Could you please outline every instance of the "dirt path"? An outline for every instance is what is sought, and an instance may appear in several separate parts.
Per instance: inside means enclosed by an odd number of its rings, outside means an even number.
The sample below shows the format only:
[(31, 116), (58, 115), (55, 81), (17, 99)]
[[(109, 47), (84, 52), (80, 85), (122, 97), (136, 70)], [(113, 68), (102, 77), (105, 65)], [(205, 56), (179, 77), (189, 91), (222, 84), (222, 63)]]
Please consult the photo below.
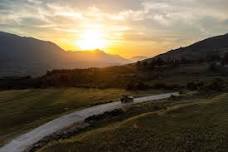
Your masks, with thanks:
[[(91, 116), (101, 114), (108, 111), (112, 111), (113, 110), (118, 109), (124, 106), (121, 102), (111, 102), (113, 103), (109, 103), (95, 106), (81, 110), (62, 116), (47, 123), (39, 127), (34, 129), (29, 132), (22, 135), (16, 138), (7, 144), (0, 148), (0, 152), (22, 152), (29, 148), (32, 145), (36, 143), (45, 137), (51, 135), (56, 132), (65, 128), (72, 125), (72, 124), (77, 123), (83, 122), (85, 119)], [(152, 101), (154, 102), (157, 100), (165, 99), (168, 98), (173, 95), (179, 95), (179, 93), (175, 92), (173, 93), (168, 93), (157, 95), (143, 97), (135, 98), (133, 104)]]

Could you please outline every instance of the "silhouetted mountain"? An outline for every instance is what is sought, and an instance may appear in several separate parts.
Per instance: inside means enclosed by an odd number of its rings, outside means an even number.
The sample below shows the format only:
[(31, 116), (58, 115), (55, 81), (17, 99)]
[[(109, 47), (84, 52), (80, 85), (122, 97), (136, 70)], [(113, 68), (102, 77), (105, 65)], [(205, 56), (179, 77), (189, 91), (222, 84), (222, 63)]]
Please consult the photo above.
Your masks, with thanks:
[(202, 60), (206, 60), (212, 56), (216, 56), (223, 57), (226, 52), (228, 52), (228, 34), (223, 35), (209, 38), (198, 42), (186, 47), (182, 47), (157, 56), (146, 60), (147, 61), (154, 60), (160, 58), (166, 61), (169, 60), (183, 60), (181, 59), (192, 61)]
[[(226, 65), (228, 62), (228, 35), (221, 36), (210, 38), (196, 43), (187, 47), (174, 50), (155, 57), (138, 62), (134, 64), (129, 64), (104, 68), (99, 68), (77, 69), (71, 70), (55, 68), (58, 70), (51, 70), (41, 77), (37, 78), (23, 77), (4, 78), (0, 79), (0, 88), (5, 89), (31, 88), (60, 87), (73, 87), (116, 88), (123, 88), (132, 90), (157, 89), (173, 90), (180, 89), (185, 89), (196, 90), (200, 89), (204, 90), (217, 88), (220, 89), (224, 86), (220, 85), (227, 81), (228, 66)], [(82, 60), (87, 57), (93, 58), (95, 62), (100, 61), (99, 56), (108, 60), (104, 52), (98, 50), (93, 52), (70, 52), (66, 53), (63, 51), (59, 51), (64, 57), (64, 61), (60, 59), (56, 59), (56, 68), (58, 62), (61, 63), (66, 61), (69, 68), (73, 59)], [(117, 55), (111, 58), (119, 58)], [(52, 53), (56, 53), (54, 50)], [(72, 65), (74, 65), (73, 61)]]
[(54, 43), (48, 41), (44, 41), (33, 38), (27, 37), (23, 37), (3, 32), (0, 32), (0, 76), (23, 75), (37, 75), (44, 74), (47, 70), (58, 69), (86, 68), (91, 67), (103, 67), (107, 66), (125, 64), (130, 62), (120, 56), (110, 55), (104, 52), (98, 50), (94, 51), (78, 52), (67, 52)]
[(134, 62), (141, 61), (147, 58), (148, 57), (142, 56), (136, 56), (129, 59)]
[[(125, 64), (130, 62), (130, 60), (128, 60), (118, 55), (112, 55), (108, 54), (101, 50), (94, 50), (92, 51), (68, 51), (68, 57), (72, 59), (72, 60), (76, 60), (77, 62), (81, 63), (83, 69), (83, 67), (86, 67), (91, 66), (91, 63), (96, 63), (97, 66), (102, 66), (104, 63), (110, 65), (114, 65)], [(86, 65), (86, 63), (88, 64), (90, 65)]]

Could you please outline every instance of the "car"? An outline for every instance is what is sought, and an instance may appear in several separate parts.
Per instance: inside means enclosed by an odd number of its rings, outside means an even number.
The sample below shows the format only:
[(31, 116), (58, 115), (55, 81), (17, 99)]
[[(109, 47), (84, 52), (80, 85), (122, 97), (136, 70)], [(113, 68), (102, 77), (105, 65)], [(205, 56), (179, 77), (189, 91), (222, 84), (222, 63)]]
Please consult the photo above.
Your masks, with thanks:
[(133, 96), (123, 95), (120, 100), (121, 100), (121, 103), (130, 103), (134, 102), (134, 97)]

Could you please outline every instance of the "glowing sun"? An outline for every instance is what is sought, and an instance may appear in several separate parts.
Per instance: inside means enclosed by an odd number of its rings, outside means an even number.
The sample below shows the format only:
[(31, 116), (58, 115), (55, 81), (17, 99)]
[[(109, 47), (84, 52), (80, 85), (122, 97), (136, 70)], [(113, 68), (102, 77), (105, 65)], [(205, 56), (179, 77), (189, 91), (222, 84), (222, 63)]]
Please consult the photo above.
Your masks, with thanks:
[(83, 50), (89, 50), (100, 49), (104, 49), (106, 46), (107, 42), (104, 37), (104, 33), (98, 30), (92, 29), (88, 29), (90, 30), (87, 30), (80, 35), (80, 39), (76, 41), (76, 43), (82, 51)]

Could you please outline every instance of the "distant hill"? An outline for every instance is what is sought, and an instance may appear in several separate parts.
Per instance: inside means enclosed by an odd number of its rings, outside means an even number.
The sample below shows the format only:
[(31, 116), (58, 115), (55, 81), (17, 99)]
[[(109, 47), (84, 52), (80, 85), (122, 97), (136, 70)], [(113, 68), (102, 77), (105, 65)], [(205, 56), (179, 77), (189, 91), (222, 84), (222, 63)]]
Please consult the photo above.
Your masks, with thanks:
[[(216, 37), (210, 38), (196, 43), (192, 45), (174, 50), (168, 52), (157, 56), (153, 58), (146, 59), (142, 61), (130, 64), (115, 66), (104, 68), (72, 69), (74, 70), (64, 68), (60, 65), (68, 65), (68, 67), (74, 66), (75, 64), (74, 60), (77, 60), (80, 64), (80, 60), (88, 60), (85, 58), (94, 58), (93, 62), (100, 61), (99, 57), (107, 59), (106, 55), (107, 54), (101, 51), (89, 52), (66, 52), (59, 50), (59, 53), (63, 54), (61, 58), (53, 59), (51, 54), (50, 60), (57, 64), (54, 67), (58, 70), (51, 70), (41, 77), (35, 78), (26, 77), (0, 78), (0, 88), (5, 89), (31, 88), (60, 87), (75, 87), (98, 88), (123, 88), (131, 90), (160, 89), (169, 90), (185, 89), (196, 90), (201, 89), (202, 91), (213, 90), (215, 89), (220, 90), (224, 88), (224, 84), (228, 81), (227, 77), (228, 73), (228, 34)], [(117, 56), (112, 56), (114, 58), (120, 58)], [(64, 61), (68, 64), (58, 64), (60, 63), (64, 63)], [(51, 52), (55, 54), (55, 51)], [(54, 56), (58, 58), (58, 55)], [(43, 60), (47, 62), (49, 61)]]
[(105, 51), (99, 50), (95, 50), (91, 51), (68, 51), (67, 54), (70, 59), (71, 57), (71, 60), (75, 60), (81, 64), (77, 66), (81, 66), (81, 68), (90, 67), (96, 65), (96, 67), (100, 67), (108, 65), (115, 65), (126, 64), (130, 62), (130, 60), (124, 58), (118, 55), (113, 55), (103, 52)]
[(218, 36), (209, 38), (195, 43), (191, 45), (186, 47), (182, 47), (168, 52), (154, 57), (149, 59), (144, 60), (147, 61), (151, 61), (160, 58), (167, 61), (168, 60), (181, 60), (183, 59), (191, 61), (204, 60), (209, 58), (213, 56), (221, 57), (225, 56), (223, 55), (228, 52), (228, 34), (226, 34), (224, 35)]
[(148, 57), (142, 56), (136, 56), (129, 59), (134, 62), (135, 62), (143, 60), (147, 58)]
[(48, 41), (44, 41), (33, 38), (27, 37), (23, 37), (8, 33), (0, 32), (0, 77), (5, 76), (12, 76), (19, 75), (17, 76), (26, 75), (40, 75), (44, 74), (47, 70), (60, 69), (84, 68), (93, 67), (104, 67), (108, 66), (125, 64), (131, 62), (126, 59), (119, 56), (113, 55), (108, 54), (102, 51), (96, 50), (97, 51), (74, 52), (66, 51), (54, 43)]

